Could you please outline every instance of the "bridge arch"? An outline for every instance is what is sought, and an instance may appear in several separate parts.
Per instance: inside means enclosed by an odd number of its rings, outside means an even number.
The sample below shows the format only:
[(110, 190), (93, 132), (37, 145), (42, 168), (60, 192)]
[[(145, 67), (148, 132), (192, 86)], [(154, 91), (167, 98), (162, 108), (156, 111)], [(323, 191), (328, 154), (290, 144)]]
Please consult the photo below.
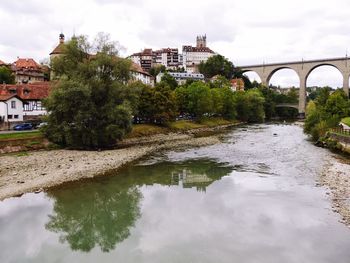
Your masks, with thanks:
[[(244, 74), (251, 82), (253, 77), (253, 81), (255, 80), (260, 83), (262, 83), (262, 76), (260, 76), (260, 75), (257, 71), (251, 70), (244, 70), (243, 69), (242, 74)], [(258, 79), (260, 80), (256, 80), (256, 77), (260, 78)]]
[[(315, 86), (321, 86), (319, 87), (325, 86), (342, 87), (346, 79), (347, 81), (349, 77), (349, 75), (344, 73), (338, 66), (330, 63), (323, 63), (314, 66), (308, 70), (305, 77), (305, 81), (306, 87)], [(323, 74), (321, 73), (323, 72), (319, 70), (323, 70), (328, 73), (327, 74)], [(317, 75), (319, 80), (315, 81)]]
[(280, 66), (282, 67), (277, 67), (272, 70), (267, 76), (266, 81), (266, 85), (269, 86), (270, 84), (271, 79), (274, 75), (276, 73), (279, 71), (284, 70), (288, 70), (289, 72), (289, 70), (293, 71), (298, 78), (298, 87), (300, 82), (300, 77), (298, 71), (291, 67), (285, 66)]

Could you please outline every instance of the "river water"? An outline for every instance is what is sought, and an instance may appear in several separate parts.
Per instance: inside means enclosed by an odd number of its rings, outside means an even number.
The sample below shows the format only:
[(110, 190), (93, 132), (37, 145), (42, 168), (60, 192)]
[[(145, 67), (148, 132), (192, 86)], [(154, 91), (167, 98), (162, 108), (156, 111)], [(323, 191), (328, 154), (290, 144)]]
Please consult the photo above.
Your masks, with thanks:
[(117, 175), (74, 184), (38, 194), (26, 194), (19, 198), (10, 198), (0, 202), (0, 262), (146, 262), (241, 262), (278, 263), (325, 262), (350, 263), (350, 229), (339, 222), (340, 216), (333, 212), (326, 188), (317, 186), (316, 180), (327, 162), (336, 161), (330, 152), (312, 145), (297, 125), (264, 124), (237, 128), (223, 136), (222, 143), (207, 147), (159, 153), (121, 170)]

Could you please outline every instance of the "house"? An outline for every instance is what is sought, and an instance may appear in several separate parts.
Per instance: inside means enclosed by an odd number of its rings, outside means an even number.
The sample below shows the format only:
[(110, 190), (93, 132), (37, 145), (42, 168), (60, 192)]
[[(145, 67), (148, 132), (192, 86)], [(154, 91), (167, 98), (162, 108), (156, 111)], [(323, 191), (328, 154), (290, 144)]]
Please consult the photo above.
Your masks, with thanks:
[(52, 83), (46, 82), (39, 82), (41, 83), (25, 84), (18, 84), (12, 85), (4, 84), (0, 85), (0, 96), (17, 96), (22, 102), (22, 121), (35, 120), (40, 119), (40, 117), (47, 114), (46, 110), (42, 104), (43, 99), (47, 98), (49, 94), (51, 87)]
[(231, 85), (231, 89), (234, 91), (244, 91), (245, 88), (243, 79), (241, 78), (235, 78), (230, 81)]
[(32, 83), (44, 81), (45, 79), (44, 73), (40, 64), (37, 63), (34, 59), (30, 58), (18, 58), (11, 66), (11, 70), (14, 72), (15, 76), (15, 82), (18, 83)]
[(206, 62), (208, 58), (216, 54), (214, 53), (216, 52), (212, 51), (208, 46), (207, 48), (206, 39), (206, 35), (202, 36), (197, 36), (196, 43), (196, 47), (190, 46), (183, 46), (182, 50), (183, 62), (183, 66), (186, 71), (190, 73), (194, 73), (198, 72), (198, 67), (201, 62)]
[(6, 66), (7, 64), (1, 60), (0, 61), (0, 66)]
[[(173, 72), (167, 72), (167, 74), (175, 78), (175, 79), (179, 85), (185, 84), (187, 80), (202, 81), (204, 81), (204, 75), (199, 73), (191, 73)], [(156, 78), (156, 82), (159, 83), (164, 75), (164, 73), (159, 73)]]
[(15, 94), (10, 94), (6, 95), (0, 95), (0, 129), (8, 129), (13, 125), (19, 122), (23, 122), (23, 103), (19, 96)]
[(132, 61), (131, 69), (130, 69), (132, 77), (133, 80), (140, 81), (145, 84), (153, 86), (154, 85), (154, 81), (152, 76), (147, 72), (144, 70), (143, 70), (141, 66), (133, 62)]

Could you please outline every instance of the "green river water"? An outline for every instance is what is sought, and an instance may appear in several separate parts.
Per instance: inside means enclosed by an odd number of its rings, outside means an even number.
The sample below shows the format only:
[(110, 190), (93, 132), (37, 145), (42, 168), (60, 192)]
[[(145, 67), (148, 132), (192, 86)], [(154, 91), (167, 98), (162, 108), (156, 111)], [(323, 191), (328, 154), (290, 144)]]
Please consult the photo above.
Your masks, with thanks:
[(38, 194), (26, 194), (18, 198), (8, 198), (0, 203), (0, 263), (41, 262), (188, 262), (237, 262), (282, 263), (323, 262), (350, 263), (350, 229), (339, 222), (340, 216), (332, 211), (331, 203), (324, 187), (317, 187), (317, 179), (326, 164), (336, 160), (329, 151), (316, 147), (309, 142), (298, 125), (263, 124), (236, 128), (224, 135), (221, 143), (212, 146), (159, 153), (144, 159), (117, 172), (114, 176), (102, 177), (62, 187)]

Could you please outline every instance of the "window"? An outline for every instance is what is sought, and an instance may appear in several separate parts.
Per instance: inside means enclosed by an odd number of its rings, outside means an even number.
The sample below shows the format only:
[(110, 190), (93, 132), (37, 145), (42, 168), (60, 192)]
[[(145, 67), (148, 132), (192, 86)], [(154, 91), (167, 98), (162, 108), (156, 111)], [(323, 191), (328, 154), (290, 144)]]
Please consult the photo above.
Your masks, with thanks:
[(8, 115), (8, 119), (12, 119), (12, 115)]
[(11, 107), (12, 109), (16, 109), (16, 101), (11, 101)]
[(19, 115), (14, 115), (14, 119), (18, 119), (19, 117)]

